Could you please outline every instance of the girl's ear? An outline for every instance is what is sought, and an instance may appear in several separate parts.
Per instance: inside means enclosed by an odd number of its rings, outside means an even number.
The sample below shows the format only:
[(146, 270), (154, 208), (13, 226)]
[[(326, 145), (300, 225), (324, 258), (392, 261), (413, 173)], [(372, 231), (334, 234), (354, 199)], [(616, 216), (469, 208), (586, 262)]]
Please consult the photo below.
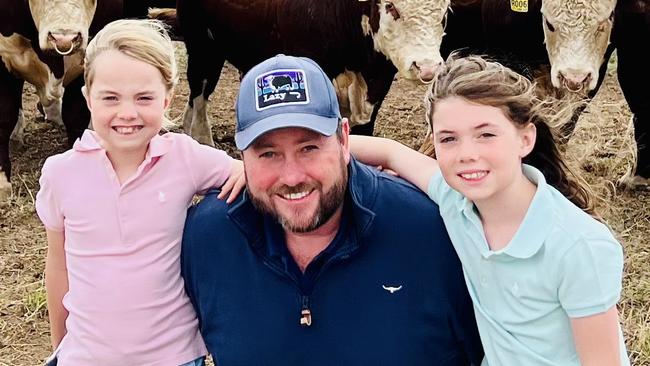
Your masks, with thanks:
[(89, 111), (92, 111), (91, 104), (91, 102), (86, 85), (83, 85), (81, 89), (81, 90), (83, 96), (86, 101), (87, 107)]
[(536, 134), (537, 130), (535, 125), (532, 123), (528, 123), (527, 125), (519, 130), (521, 140), (520, 155), (519, 155), (522, 159), (528, 155), (533, 149), (535, 145), (536, 139)]
[(170, 105), (173, 99), (173, 91), (168, 91), (170, 92), (167, 92), (165, 97), (164, 104), (164, 109), (167, 109)]

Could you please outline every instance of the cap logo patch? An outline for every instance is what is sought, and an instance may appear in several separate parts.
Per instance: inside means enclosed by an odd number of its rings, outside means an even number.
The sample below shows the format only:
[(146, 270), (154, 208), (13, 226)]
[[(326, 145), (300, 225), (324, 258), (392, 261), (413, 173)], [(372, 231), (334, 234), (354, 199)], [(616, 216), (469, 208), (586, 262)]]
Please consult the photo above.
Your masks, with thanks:
[(307, 90), (307, 82), (304, 71), (299, 69), (284, 69), (282, 70), (275, 70), (261, 75), (256, 78), (256, 84), (255, 88), (256, 96), (256, 109), (259, 111), (269, 108), (278, 106), (296, 104), (309, 104), (309, 96)]

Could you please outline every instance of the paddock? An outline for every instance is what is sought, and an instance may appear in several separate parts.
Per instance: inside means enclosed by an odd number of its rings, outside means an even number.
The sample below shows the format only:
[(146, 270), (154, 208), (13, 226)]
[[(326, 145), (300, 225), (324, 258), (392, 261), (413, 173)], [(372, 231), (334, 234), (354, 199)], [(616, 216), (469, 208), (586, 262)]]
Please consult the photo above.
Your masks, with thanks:
[[(587, 180), (603, 198), (597, 208), (625, 247), (625, 268), (622, 298), (619, 307), (629, 354), (633, 365), (642, 366), (650, 365), (650, 189), (630, 191), (618, 186), (617, 181), (632, 167), (635, 150), (630, 112), (618, 86), (615, 69), (616, 55), (611, 59), (605, 83), (587, 109), (580, 117), (575, 134), (567, 146), (566, 153), (571, 165), (585, 173)], [(38, 179), (43, 162), (49, 156), (66, 150), (65, 132), (53, 124), (45, 122), (35, 106), (37, 98), (32, 87), (26, 87), (23, 102), (27, 124), (24, 145), (11, 144), (13, 194), (0, 204), (0, 366), (38, 366), (50, 352), (49, 331), (43, 275), (47, 245), (44, 230), (34, 210), (34, 198), (39, 188)], [(382, 106), (375, 129), (375, 135), (392, 138), (412, 147), (419, 147), (426, 133), (422, 100), (426, 87), (414, 85), (403, 79), (397, 79)], [(216, 145), (233, 156), (239, 156), (234, 147), (234, 104), (238, 87), (239, 72), (228, 64), (224, 69), (216, 91), (212, 96), (208, 111), (212, 124), (212, 132)], [(169, 115), (179, 123), (187, 99), (188, 91), (185, 75), (185, 54), (182, 44), (178, 43), (177, 48), (182, 76)]]

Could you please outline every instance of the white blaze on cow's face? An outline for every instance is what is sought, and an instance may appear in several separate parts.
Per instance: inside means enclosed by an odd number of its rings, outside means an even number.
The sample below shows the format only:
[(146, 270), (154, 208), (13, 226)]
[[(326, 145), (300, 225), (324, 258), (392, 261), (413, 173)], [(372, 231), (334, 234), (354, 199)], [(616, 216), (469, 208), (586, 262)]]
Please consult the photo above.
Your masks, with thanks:
[(582, 91), (593, 90), (597, 83), (600, 65), (602, 64), (609, 41), (612, 28), (615, 0), (543, 0), (542, 6), (543, 24), (546, 46), (551, 65), (551, 79), (555, 88), (565, 88), (571, 91)]
[[(400, 75), (408, 79), (424, 82), (431, 82), (443, 60), (440, 54), (440, 47), (444, 31), (444, 20), (451, 0), (378, 0), (373, 6), (379, 6), (379, 28), (376, 34), (372, 34), (375, 49), (385, 55), (397, 68)], [(366, 33), (372, 33), (367, 17), (363, 18), (362, 25)]]
[(52, 51), (60, 54), (65, 55), (85, 49), (88, 41), (88, 34), (90, 25), (96, 9), (96, 0), (29, 0), (30, 10), (36, 26), (39, 32), (39, 46), (44, 51)]

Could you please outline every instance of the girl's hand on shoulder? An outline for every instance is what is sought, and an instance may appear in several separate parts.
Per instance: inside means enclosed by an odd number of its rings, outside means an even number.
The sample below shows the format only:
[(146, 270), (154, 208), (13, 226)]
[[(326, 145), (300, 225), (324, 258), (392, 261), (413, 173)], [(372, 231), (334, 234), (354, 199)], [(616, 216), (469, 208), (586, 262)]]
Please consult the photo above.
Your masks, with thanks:
[(246, 182), (245, 177), (243, 163), (241, 160), (233, 160), (230, 176), (226, 181), (221, 188), (221, 191), (217, 197), (219, 199), (223, 199), (227, 197), (226, 202), (231, 203), (235, 200), (245, 186)]

